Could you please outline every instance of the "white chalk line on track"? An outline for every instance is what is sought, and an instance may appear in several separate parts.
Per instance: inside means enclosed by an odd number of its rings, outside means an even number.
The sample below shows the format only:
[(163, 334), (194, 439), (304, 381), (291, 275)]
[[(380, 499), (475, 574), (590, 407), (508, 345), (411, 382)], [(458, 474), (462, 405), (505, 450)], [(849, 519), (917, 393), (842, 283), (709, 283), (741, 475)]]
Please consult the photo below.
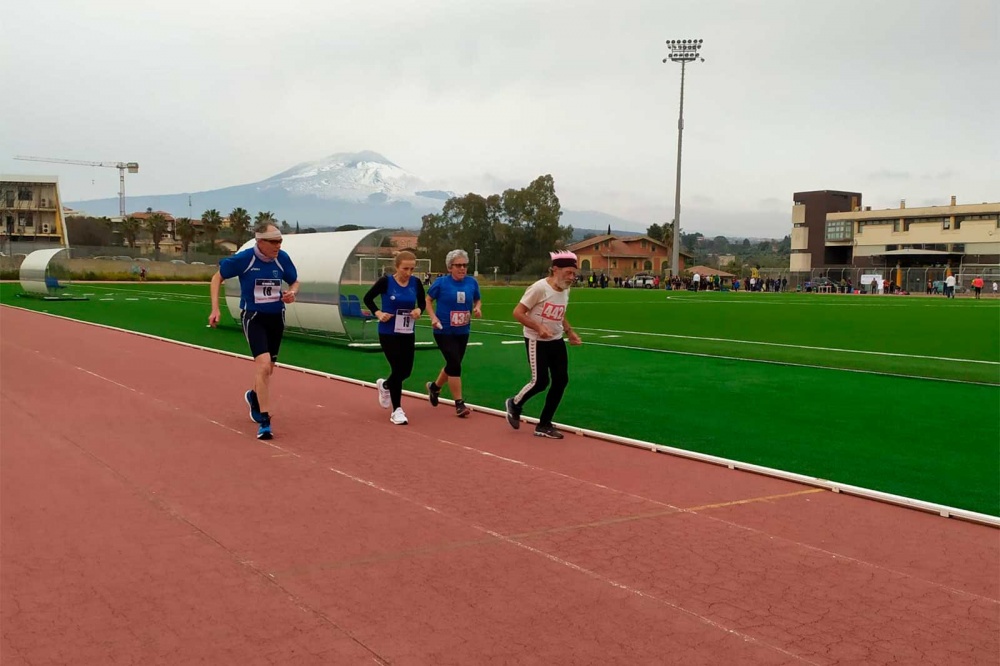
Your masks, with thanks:
[[(625, 496), (649, 502), (682, 513), (692, 514), (773, 539), (777, 539), (813, 551), (825, 554), (835, 558), (891, 573), (909, 579), (917, 580), (952, 593), (985, 601), (994, 604), (1000, 604), (1000, 600), (989, 598), (928, 580), (869, 562), (783, 537), (772, 535), (762, 530), (710, 515), (698, 510), (680, 508), (673, 505), (612, 488), (607, 486), (521, 461), (446, 440), (417, 433), (421, 437), (489, 458), (546, 473)], [(704, 620), (710, 624), (738, 634), (707, 618), (703, 618), (695, 613), (639, 590), (635, 590), (601, 575), (520, 542), (512, 538), (499, 535), (485, 527), (473, 524), (471, 526), (478, 530), (542, 555), (608, 583), (642, 596), (652, 599)], [(417, 505), (432, 512), (461, 521), (459, 517), (454, 517), (439, 509), (410, 498), (375, 483), (333, 468), (328, 469), (348, 478)], [(102, 325), (77, 322), (179, 345), (252, 361), (249, 357), (233, 353), (198, 347), (194, 345)], [(76, 369), (121, 388), (176, 409), (163, 400), (79, 366), (67, 364)], [(305, 373), (365, 386), (374, 386), (371, 384), (307, 369), (291, 367)], [(269, 441), (257, 441), (283, 453), (274, 457), (288, 457), (303, 458), (298, 453), (281, 447)], [(206, 417), (202, 417), (207, 421), (228, 431), (241, 436), (246, 434)], [(61, 364), (66, 362), (33, 349), (22, 348)], [(477, 406), (472, 406), (478, 411), (502, 416), (502, 412)], [(995, 527), (999, 524), (993, 517), (981, 516), (990, 519), (988, 523)], [(404, 391), (407, 395), (420, 398), (424, 396), (408, 391)], [(322, 464), (305, 457), (304, 461), (313, 464)], [(67, 319), (56, 315), (48, 315), (56, 318)], [(559, 426), (572, 431), (573, 427)], [(657, 447), (652, 444), (652, 450), (656, 451)], [(751, 637), (746, 637), (750, 640), (757, 641)]]

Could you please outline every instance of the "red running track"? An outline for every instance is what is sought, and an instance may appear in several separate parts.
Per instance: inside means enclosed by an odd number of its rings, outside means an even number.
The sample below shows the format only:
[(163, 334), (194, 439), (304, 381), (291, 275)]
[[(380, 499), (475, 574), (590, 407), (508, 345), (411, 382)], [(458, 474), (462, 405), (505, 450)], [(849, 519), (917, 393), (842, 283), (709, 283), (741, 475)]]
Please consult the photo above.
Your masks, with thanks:
[(1000, 540), (998, 530), (698, 462), (575, 436), (559, 441), (540, 440), (486, 413), (457, 420), (450, 409), (407, 398), (408, 427), (391, 426), (371, 389), (283, 369), (275, 374), (275, 441), (257, 442), (241, 396), (252, 370), (248, 361), (5, 307), (0, 310), (0, 565), (0, 656), (4, 665), (61, 664), (997, 664), (1000, 659)]

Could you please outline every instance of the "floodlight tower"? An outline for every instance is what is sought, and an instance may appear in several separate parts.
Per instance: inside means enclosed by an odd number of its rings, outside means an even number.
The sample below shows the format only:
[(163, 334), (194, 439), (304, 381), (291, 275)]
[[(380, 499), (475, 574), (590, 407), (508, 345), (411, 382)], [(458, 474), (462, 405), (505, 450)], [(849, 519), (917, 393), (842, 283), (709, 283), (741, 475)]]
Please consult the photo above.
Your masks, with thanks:
[(663, 59), (663, 63), (672, 62), (680, 62), (682, 66), (682, 71), (680, 91), (680, 105), (678, 123), (677, 158), (676, 167), (675, 200), (674, 216), (672, 227), (671, 276), (679, 274), (680, 221), (681, 207), (680, 201), (681, 183), (681, 166), (683, 122), (684, 88), (686, 63), (698, 60), (704, 61), (699, 54), (703, 39), (686, 39), (684, 40), (667, 40), (666, 44), (670, 51), (668, 57)]

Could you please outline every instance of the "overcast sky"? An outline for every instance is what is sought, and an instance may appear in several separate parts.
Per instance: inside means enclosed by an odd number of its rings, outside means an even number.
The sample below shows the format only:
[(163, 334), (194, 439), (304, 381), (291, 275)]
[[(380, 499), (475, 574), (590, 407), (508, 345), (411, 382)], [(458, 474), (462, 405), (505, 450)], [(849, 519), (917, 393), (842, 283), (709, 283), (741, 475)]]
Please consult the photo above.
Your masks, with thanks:
[(140, 162), (140, 174), (126, 177), (128, 194), (164, 194), (212, 189), (262, 180), (298, 163), (345, 151), (374, 150), (436, 187), (489, 194), (552, 173), (564, 209), (603, 211), (635, 221), (638, 228), (673, 217), (680, 64), (666, 63), (668, 38), (702, 38), (704, 61), (687, 66), (681, 227), (711, 235), (781, 236), (789, 233), (792, 192), (816, 189), (859, 190), (874, 208), (923, 205), (1000, 200), (1000, 4), (994, 0), (707, 0), (683, 3), (664, 0), (283, 0), (277, 3), (254, 0), (35, 0), (6, 3), (0, 35), (0, 173), (58, 174), (64, 200), (116, 197), (117, 170), (15, 161), (13, 155)]

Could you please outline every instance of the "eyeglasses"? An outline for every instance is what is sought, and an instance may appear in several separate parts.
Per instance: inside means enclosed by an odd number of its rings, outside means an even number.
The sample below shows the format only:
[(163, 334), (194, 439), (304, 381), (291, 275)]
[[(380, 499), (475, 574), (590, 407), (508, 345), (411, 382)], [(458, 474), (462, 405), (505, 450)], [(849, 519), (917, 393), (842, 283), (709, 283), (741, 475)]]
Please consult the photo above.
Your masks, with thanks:
[(263, 242), (268, 243), (274, 245), (281, 245), (283, 241), (280, 239), (276, 240), (270, 239), (261, 239)]
[(454, 263), (450, 265), (452, 266), (450, 267), (459, 268), (467, 268), (469, 264), (465, 263)]

